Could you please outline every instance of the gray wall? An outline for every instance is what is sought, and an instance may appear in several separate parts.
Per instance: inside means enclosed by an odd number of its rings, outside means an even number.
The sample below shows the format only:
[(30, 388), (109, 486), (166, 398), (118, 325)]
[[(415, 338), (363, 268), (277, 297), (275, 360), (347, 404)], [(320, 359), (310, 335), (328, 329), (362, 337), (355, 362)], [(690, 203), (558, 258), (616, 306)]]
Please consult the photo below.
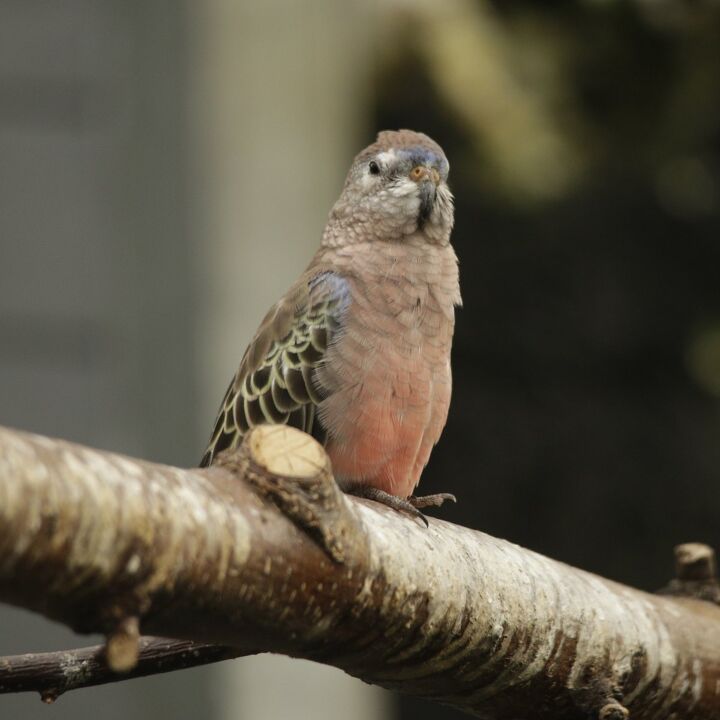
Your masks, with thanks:
[[(353, 153), (365, 140), (364, 89), (370, 18), (362, 3), (236, 2), (173, 3), (160, 1), (2, 0), (0, 7), (0, 423), (155, 460), (190, 466), (199, 460), (221, 396), (258, 319), (308, 261)], [(332, 671), (311, 664), (263, 658), (71, 693), (49, 708), (30, 695), (0, 697), (1, 718), (187, 718), (387, 718), (389, 695)], [(4, 607), (0, 609), (0, 655), (65, 648), (94, 642), (22, 611)]]
[[(190, 464), (200, 451), (194, 428), (196, 389), (193, 352), (193, 285), (190, 274), (187, 208), (184, 69), (186, 49), (184, 20), (169, 2), (22, 1), (0, 3), (0, 423), (158, 460)], [(209, 704), (205, 670), (179, 675), (69, 694), (48, 709), (34, 696), (0, 697), (0, 718), (104, 718), (195, 717)], [(3, 607), (0, 611), (0, 654), (63, 648), (91, 642), (27, 613)]]

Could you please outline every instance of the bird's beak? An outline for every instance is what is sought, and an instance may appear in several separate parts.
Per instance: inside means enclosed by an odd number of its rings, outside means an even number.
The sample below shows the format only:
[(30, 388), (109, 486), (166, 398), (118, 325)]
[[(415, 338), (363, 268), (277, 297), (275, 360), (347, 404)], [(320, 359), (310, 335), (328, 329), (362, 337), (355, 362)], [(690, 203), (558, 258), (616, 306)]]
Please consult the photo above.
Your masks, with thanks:
[(418, 184), (420, 193), (420, 205), (418, 219), (418, 226), (422, 228), (431, 215), (435, 201), (437, 187), (440, 181), (440, 175), (436, 169), (426, 165), (418, 164), (409, 172), (409, 177)]

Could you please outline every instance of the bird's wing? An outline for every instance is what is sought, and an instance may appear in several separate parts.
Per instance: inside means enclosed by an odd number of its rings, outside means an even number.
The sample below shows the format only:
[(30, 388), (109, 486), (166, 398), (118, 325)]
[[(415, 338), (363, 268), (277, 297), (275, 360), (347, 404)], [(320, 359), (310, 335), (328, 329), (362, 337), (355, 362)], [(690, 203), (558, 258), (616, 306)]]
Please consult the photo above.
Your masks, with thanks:
[(316, 414), (317, 406), (328, 392), (327, 388), (320, 388), (315, 379), (316, 368), (322, 363), (326, 350), (337, 336), (350, 300), (348, 281), (331, 270), (308, 272), (268, 313), (244, 354), (241, 364), (224, 397), (209, 444), (201, 462), (201, 468), (210, 465), (217, 454), (225, 449), (237, 447), (248, 429), (260, 424), (289, 424), (311, 434), (321, 442), (325, 440), (324, 430)]

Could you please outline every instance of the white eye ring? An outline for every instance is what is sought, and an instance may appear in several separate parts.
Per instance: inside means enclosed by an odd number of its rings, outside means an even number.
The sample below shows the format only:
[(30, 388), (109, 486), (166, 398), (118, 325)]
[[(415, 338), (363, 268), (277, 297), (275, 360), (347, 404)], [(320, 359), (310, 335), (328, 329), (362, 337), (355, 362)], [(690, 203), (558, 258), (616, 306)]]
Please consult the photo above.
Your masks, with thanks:
[(380, 167), (378, 163), (373, 160), (369, 162), (368, 169), (370, 174), (372, 175), (376, 175), (380, 174)]

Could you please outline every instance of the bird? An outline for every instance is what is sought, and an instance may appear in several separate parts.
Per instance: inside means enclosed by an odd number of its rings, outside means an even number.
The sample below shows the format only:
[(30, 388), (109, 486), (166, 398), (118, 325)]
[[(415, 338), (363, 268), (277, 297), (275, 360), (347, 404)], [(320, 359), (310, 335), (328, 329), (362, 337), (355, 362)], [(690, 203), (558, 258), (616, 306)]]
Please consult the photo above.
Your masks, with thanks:
[(376, 501), (429, 522), (420, 510), (456, 498), (448, 492), (416, 497), (413, 492), (447, 421), (452, 385), (450, 359), (456, 307), (461, 305), (458, 260), (450, 240), (454, 219), (454, 199), (448, 185), (449, 163), (441, 147), (424, 133), (403, 129), (384, 131), (354, 158), (337, 203), (332, 207), (319, 246), (307, 269), (266, 315), (245, 352), (224, 397), (201, 466), (210, 466), (222, 451), (235, 449), (252, 427), (263, 424), (286, 424), (307, 432), (323, 444), (330, 459), (334, 477), (343, 492)]

